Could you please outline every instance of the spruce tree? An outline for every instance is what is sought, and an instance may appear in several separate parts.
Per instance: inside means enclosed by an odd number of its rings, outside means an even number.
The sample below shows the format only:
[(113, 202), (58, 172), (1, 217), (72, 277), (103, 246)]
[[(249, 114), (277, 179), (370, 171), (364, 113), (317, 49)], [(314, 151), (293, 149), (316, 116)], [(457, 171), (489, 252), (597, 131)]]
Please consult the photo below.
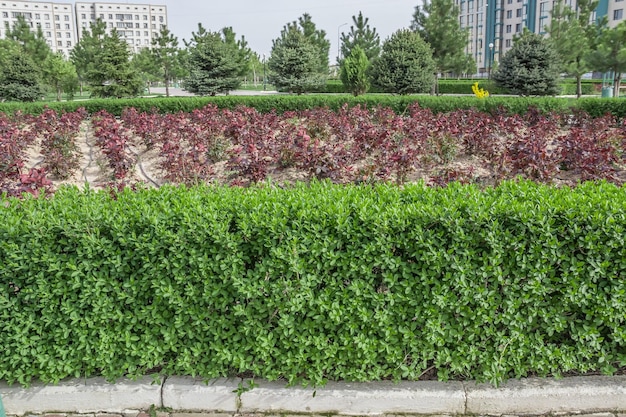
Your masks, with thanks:
[(269, 73), (268, 81), (280, 90), (300, 94), (321, 89), (326, 84), (327, 70), (322, 70), (323, 66), (320, 62), (319, 48), (295, 26), (289, 25), (281, 33), (281, 37), (273, 41), (273, 47), (268, 62)]
[(535, 34), (525, 29), (523, 33), (514, 39), (513, 47), (508, 51), (500, 61), (498, 69), (493, 73), (492, 78), (498, 86), (508, 89), (511, 93), (525, 96), (532, 95), (555, 95), (559, 93), (559, 58), (557, 52), (549, 41), (541, 35)]
[(208, 95), (213, 96), (220, 93), (227, 93), (238, 88), (241, 83), (240, 74), (240, 57), (237, 45), (226, 41), (219, 32), (206, 31), (200, 24), (198, 32), (193, 34), (193, 39), (188, 45), (188, 65), (189, 75), (183, 82), (184, 88), (190, 92), (204, 96)]
[(422, 39), (418, 33), (404, 29), (396, 32), (384, 42), (380, 57), (373, 62), (371, 71), (372, 77), (372, 83), (384, 92), (402, 94), (424, 93), (430, 91), (435, 81), (436, 66), (432, 56), (432, 52), (428, 44)]

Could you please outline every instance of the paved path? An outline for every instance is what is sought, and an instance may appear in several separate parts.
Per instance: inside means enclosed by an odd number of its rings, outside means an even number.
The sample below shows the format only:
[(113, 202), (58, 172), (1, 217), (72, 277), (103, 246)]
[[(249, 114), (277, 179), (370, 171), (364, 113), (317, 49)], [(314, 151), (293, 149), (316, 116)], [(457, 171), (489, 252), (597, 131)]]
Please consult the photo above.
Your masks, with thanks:
[(187, 377), (168, 377), (159, 382), (148, 377), (135, 381), (122, 380), (112, 385), (99, 378), (71, 380), (48, 386), (35, 384), (29, 388), (9, 387), (0, 384), (0, 391), (8, 416), (42, 414), (58, 416), (78, 413), (92, 417), (135, 417), (152, 408), (168, 409), (168, 413), (159, 417), (195, 417), (181, 412), (192, 412), (219, 417), (228, 417), (242, 414), (288, 415), (305, 414), (318, 416), (323, 415), (436, 415), (440, 416), (467, 415), (481, 416), (584, 415), (595, 413), (594, 417), (626, 417), (626, 376), (586, 376), (560, 379), (536, 378), (509, 381), (496, 389), (492, 385), (458, 381), (444, 382), (433, 381), (352, 383), (330, 382), (324, 387), (286, 387), (285, 383), (256, 380), (253, 387), (249, 388), (248, 380), (238, 378), (210, 380), (207, 384), (201, 380)]

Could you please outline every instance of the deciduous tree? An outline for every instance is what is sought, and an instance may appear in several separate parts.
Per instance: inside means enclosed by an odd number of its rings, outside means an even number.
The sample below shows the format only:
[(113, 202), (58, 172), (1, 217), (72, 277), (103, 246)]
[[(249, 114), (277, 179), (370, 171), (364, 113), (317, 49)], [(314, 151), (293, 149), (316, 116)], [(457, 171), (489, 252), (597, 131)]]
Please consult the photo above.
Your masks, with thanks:
[(604, 28), (601, 32), (595, 49), (587, 55), (592, 68), (595, 70), (607, 72), (609, 71), (613, 72), (613, 78), (614, 97), (618, 97), (622, 75), (626, 72), (626, 22), (622, 22), (613, 28)]
[(441, 74), (457, 71), (467, 66), (467, 57), (465, 51), (468, 41), (469, 31), (461, 27), (459, 20), (459, 7), (455, 5), (454, 0), (424, 0), (423, 6), (416, 6), (411, 25), (411, 29), (416, 31), (430, 46), (436, 67), (436, 72)]

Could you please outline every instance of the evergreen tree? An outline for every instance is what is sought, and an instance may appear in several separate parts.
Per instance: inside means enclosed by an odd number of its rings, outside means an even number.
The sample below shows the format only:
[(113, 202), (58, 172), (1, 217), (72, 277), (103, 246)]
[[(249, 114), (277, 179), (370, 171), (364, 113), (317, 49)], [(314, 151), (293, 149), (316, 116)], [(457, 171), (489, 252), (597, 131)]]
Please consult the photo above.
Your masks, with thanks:
[[(163, 75), (156, 57), (150, 48), (143, 48), (134, 54), (131, 59), (131, 65), (138, 73), (142, 81), (142, 84), (148, 86), (148, 91), (151, 83), (161, 81), (163, 80)], [(166, 96), (167, 94), (167, 87), (166, 89)]]
[(350, 27), (350, 33), (341, 33), (341, 53), (337, 60), (341, 64), (342, 58), (349, 57), (356, 46), (360, 47), (370, 62), (379, 56), (380, 52), (380, 37), (375, 28), (370, 28), (369, 22), (369, 18), (364, 18), (362, 12), (359, 12), (358, 16), (352, 16), (353, 23)]
[(270, 57), (268, 61), (269, 74), (268, 81), (280, 90), (285, 90), (299, 94), (320, 89), (325, 85), (327, 76), (327, 68), (320, 64), (320, 58), (319, 48), (315, 45), (295, 26), (289, 26), (284, 28), (279, 39), (274, 40)]
[(340, 76), (342, 82), (346, 89), (351, 92), (356, 96), (366, 93), (371, 85), (367, 74), (370, 66), (368, 58), (363, 50), (360, 46), (356, 45), (352, 49), (350, 54), (342, 61)]
[(513, 94), (526, 95), (555, 95), (559, 93), (559, 58), (557, 52), (549, 41), (540, 35), (532, 33), (526, 29), (521, 35), (515, 38), (513, 46), (500, 61), (498, 69), (493, 73), (492, 77), (496, 84), (507, 89)]
[(430, 91), (435, 81), (436, 65), (432, 57), (432, 52), (429, 46), (418, 33), (405, 29), (396, 32), (383, 43), (381, 56), (373, 62), (371, 71), (373, 84), (385, 92), (403, 94), (423, 93)]
[(93, 97), (108, 98), (113, 98), (132, 97), (140, 95), (143, 91), (143, 83), (138, 71), (130, 63), (130, 52), (127, 43), (119, 37), (118, 32), (114, 30), (110, 35), (104, 35), (101, 43), (101, 47), (95, 51), (94, 60), (95, 65), (91, 66), (86, 75), (87, 81), (91, 88), (91, 93)]
[(0, 68), (0, 100), (11, 101), (23, 101), (30, 102), (40, 100), (45, 94), (40, 82), (40, 73), (31, 57), (23, 52), (20, 48), (7, 50), (3, 54), (2, 65)]
[(166, 97), (169, 97), (169, 86), (174, 76), (181, 74), (181, 64), (179, 55), (178, 38), (171, 33), (167, 27), (163, 26), (159, 32), (152, 41), (152, 47), (149, 51), (153, 57), (155, 65), (157, 69), (157, 74), (164, 83), (166, 90)]
[(6, 26), (6, 39), (15, 41), (21, 45), (24, 52), (29, 55), (33, 62), (38, 63), (44, 62), (48, 56), (52, 54), (52, 50), (47, 43), (44, 37), (43, 32), (39, 25), (34, 33), (30, 25), (23, 16), (18, 16), (12, 27)]
[(87, 82), (87, 73), (93, 68), (96, 63), (95, 57), (99, 52), (102, 47), (102, 43), (106, 32), (106, 25), (102, 20), (98, 20), (94, 23), (90, 23), (90, 29), (83, 28), (81, 39), (75, 46), (70, 53), (70, 59), (75, 66), (80, 85), (80, 91), (82, 96), (83, 85)]
[(189, 75), (184, 81), (183, 85), (188, 91), (200, 95), (209, 95), (213, 96), (219, 93), (226, 93), (239, 87), (241, 83), (239, 61), (239, 52), (236, 45), (231, 42), (226, 42), (220, 33), (207, 31), (199, 24), (197, 33), (193, 33), (192, 40), (188, 45), (188, 65)]
[(411, 29), (417, 32), (430, 46), (435, 63), (437, 73), (449, 73), (467, 66), (467, 59), (465, 51), (469, 37), (469, 30), (461, 28), (459, 21), (459, 8), (455, 5), (454, 0), (424, 0), (422, 7), (416, 6), (411, 25)]
[[(311, 45), (316, 49), (317, 57), (315, 60), (318, 66), (317, 71), (320, 73), (328, 74), (329, 64), (330, 41), (326, 39), (326, 32), (323, 30), (318, 30), (310, 15), (306, 13), (297, 20), (284, 26), (279, 39), (287, 37), (291, 31), (297, 31), (301, 33), (310, 45)], [(275, 43), (276, 39), (272, 42)]]
[(623, 21), (613, 28), (606, 28), (601, 31), (595, 50), (588, 54), (588, 59), (591, 65), (594, 70), (606, 72), (610, 71), (613, 72), (613, 78), (614, 97), (618, 97), (622, 74), (626, 72), (626, 21)]
[(239, 77), (246, 77), (250, 69), (251, 61), (253, 56), (253, 52), (249, 47), (244, 35), (238, 40), (236, 40), (236, 35), (232, 28), (233, 27), (226, 27), (222, 29), (222, 34), (226, 43), (233, 46), (238, 51), (237, 58), (239, 70)]
[(58, 52), (58, 53), (49, 55), (43, 65), (43, 76), (46, 83), (52, 87), (56, 94), (56, 100), (61, 102), (61, 96), (64, 91), (73, 97), (74, 87), (77, 83), (77, 77), (76, 70), (73, 64), (67, 60), (65, 58), (62, 53)]

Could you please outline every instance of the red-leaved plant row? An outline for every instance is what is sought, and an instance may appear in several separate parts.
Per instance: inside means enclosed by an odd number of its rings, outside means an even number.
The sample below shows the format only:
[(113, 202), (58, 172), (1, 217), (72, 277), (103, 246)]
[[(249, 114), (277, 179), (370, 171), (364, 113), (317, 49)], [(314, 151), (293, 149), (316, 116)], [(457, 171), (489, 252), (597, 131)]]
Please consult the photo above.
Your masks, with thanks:
[[(93, 114), (92, 121), (96, 141), (113, 173), (110, 184), (119, 189), (132, 182), (132, 170), (138, 159), (130, 146), (140, 151), (155, 150), (159, 155), (157, 164), (163, 182), (192, 184), (200, 182), (225, 181), (232, 185), (245, 186), (272, 178), (286, 180), (328, 179), (338, 183), (356, 183), (386, 181), (401, 184), (422, 177), (429, 184), (441, 186), (453, 181), (495, 184), (501, 180), (520, 176), (542, 182), (573, 185), (578, 181), (605, 179), (617, 183), (625, 182), (626, 124), (617, 122), (611, 115), (594, 119), (579, 111), (569, 114), (543, 114), (532, 108), (525, 116), (507, 115), (504, 111), (489, 114), (474, 110), (461, 110), (437, 115), (415, 103), (401, 116), (386, 108), (344, 107), (337, 112), (322, 108), (286, 113), (260, 113), (252, 108), (242, 107), (232, 110), (222, 110), (212, 105), (189, 113), (163, 114), (126, 109), (120, 120), (104, 111)], [(86, 112), (82, 109), (76, 112), (59, 115), (49, 109), (38, 117), (0, 115), (0, 190), (15, 195), (25, 191), (35, 194), (41, 190), (51, 192), (49, 178), (68, 178), (80, 165), (76, 139)], [(35, 169), (25, 170), (26, 150), (40, 139), (44, 163)]]
[[(624, 182), (626, 125), (620, 124), (610, 115), (595, 120), (580, 111), (566, 116), (558, 114), (542, 114), (533, 108), (524, 116), (497, 113), (492, 115), (474, 110), (461, 110), (444, 114), (436, 114), (415, 104), (403, 115), (398, 115), (386, 108), (345, 107), (336, 112), (321, 108), (281, 114), (260, 113), (251, 108), (242, 107), (234, 110), (220, 110), (213, 105), (190, 113), (163, 115), (126, 110), (122, 116), (124, 126), (138, 136), (146, 147), (158, 148), (161, 156), (160, 166), (167, 181), (189, 183), (212, 180), (218, 163), (225, 161), (233, 185), (246, 185), (278, 176), (288, 168), (304, 174), (306, 178), (329, 179), (337, 183), (391, 181), (401, 184), (415, 178), (418, 173), (427, 172), (426, 181), (434, 185), (444, 185), (451, 181), (471, 182), (478, 179), (491, 183), (520, 176), (552, 184), (561, 173), (566, 178), (574, 178), (569, 182), (604, 179), (618, 183)], [(478, 169), (489, 171), (489, 178), (477, 178)], [(460, 164), (454, 162), (467, 157), (470, 163)]]

